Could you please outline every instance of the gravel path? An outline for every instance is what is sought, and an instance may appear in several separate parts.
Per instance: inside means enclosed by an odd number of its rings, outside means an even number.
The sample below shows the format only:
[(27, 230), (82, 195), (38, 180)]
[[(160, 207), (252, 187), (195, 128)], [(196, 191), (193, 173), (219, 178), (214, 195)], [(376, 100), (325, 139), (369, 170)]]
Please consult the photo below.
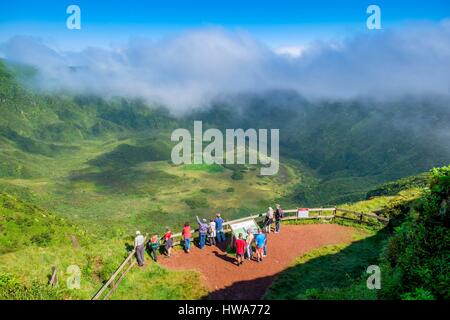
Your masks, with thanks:
[(194, 269), (200, 271), (204, 280), (210, 291), (209, 299), (260, 299), (271, 284), (276, 275), (291, 265), (296, 258), (314, 249), (328, 245), (346, 243), (352, 240), (352, 228), (333, 224), (313, 224), (309, 225), (283, 225), (280, 234), (269, 233), (267, 247), (268, 255), (262, 262), (250, 261), (246, 260), (243, 265), (237, 267), (234, 256), (225, 252), (225, 245), (217, 246), (207, 246), (201, 250), (193, 246), (189, 255), (181, 251), (174, 252), (170, 258), (160, 256), (159, 263), (171, 269)]

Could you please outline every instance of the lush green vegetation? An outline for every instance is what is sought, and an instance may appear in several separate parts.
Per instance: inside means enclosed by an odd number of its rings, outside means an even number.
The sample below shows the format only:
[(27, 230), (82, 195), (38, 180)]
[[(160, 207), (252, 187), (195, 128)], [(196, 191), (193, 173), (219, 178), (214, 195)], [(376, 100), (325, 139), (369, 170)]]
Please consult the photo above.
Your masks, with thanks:
[(59, 291), (55, 290), (47, 285), (41, 283), (35, 282), (30, 285), (25, 285), (18, 279), (14, 275), (8, 274), (0, 273), (0, 300), (55, 300), (63, 298), (59, 293)]
[(91, 96), (71, 96), (64, 93), (49, 95), (44, 95), (22, 87), (14, 78), (14, 70), (0, 62), (0, 73), (2, 80), (0, 87), (1, 112), (0, 127), (0, 189), (53, 212), (95, 233), (106, 233), (110, 236), (119, 236), (137, 229), (149, 228), (160, 233), (166, 225), (176, 228), (180, 228), (180, 221), (193, 220), (199, 209), (215, 212), (222, 211), (227, 219), (233, 218), (268, 205), (274, 199), (288, 193), (300, 180), (298, 170), (288, 165), (282, 167), (283, 177), (260, 178), (255, 170), (242, 166), (198, 165), (174, 166), (169, 162), (171, 149), (170, 134), (173, 128), (185, 126), (184, 120), (175, 118), (161, 107), (145, 105), (142, 101), (118, 98), (106, 101), (100, 98)]
[[(435, 186), (409, 217), (407, 223), (402, 224), (411, 202), (422, 194), (426, 175), (414, 176), (390, 183), (389, 181), (413, 175), (449, 161), (446, 146), (436, 147), (435, 137), (426, 130), (410, 130), (385, 119), (404, 119), (413, 121), (402, 104), (374, 112), (364, 104), (322, 103), (313, 106), (296, 95), (275, 92), (269, 97), (243, 97), (237, 108), (229, 102), (218, 104), (207, 110), (198, 110), (178, 118), (160, 105), (150, 105), (139, 99), (114, 98), (107, 100), (96, 96), (74, 95), (66, 92), (42, 93), (25, 87), (17, 81), (32, 78), (35, 71), (25, 66), (12, 65), (0, 62), (0, 298), (48, 299), (88, 299), (111, 274), (126, 255), (135, 230), (159, 232), (167, 225), (177, 232), (184, 221), (193, 221), (196, 215), (207, 217), (220, 211), (227, 220), (261, 211), (277, 202), (289, 207), (335, 204), (361, 211), (375, 211), (392, 218), (392, 228), (400, 226), (384, 258), (395, 279), (382, 294), (388, 298), (447, 297), (442, 286), (446, 278), (439, 278), (439, 285), (433, 288), (431, 280), (439, 270), (448, 272), (443, 265), (445, 251), (435, 240), (449, 235), (439, 225), (439, 218), (430, 218), (438, 200)], [(202, 165), (173, 166), (169, 161), (172, 144), (170, 134), (174, 128), (191, 126), (193, 119), (204, 121), (205, 126), (223, 128), (281, 128), (281, 162), (279, 174), (269, 177), (259, 176), (258, 166)], [(147, 298), (198, 298), (206, 293), (193, 272), (170, 272), (151, 264), (141, 273), (132, 271), (114, 298), (140, 298), (130, 291), (138, 283)], [(358, 267), (374, 260), (380, 244), (372, 228), (361, 233), (366, 236), (346, 248), (337, 247), (321, 249), (302, 259), (300, 265), (312, 263), (324, 255), (327, 260), (342, 257), (341, 269), (351, 268), (350, 279), (358, 279)], [(428, 103), (419, 103), (415, 117), (423, 118), (422, 129), (430, 125), (441, 128), (450, 123), (450, 115), (437, 112), (438, 108)], [(330, 269), (316, 274), (317, 290), (306, 294), (306, 286), (292, 290), (296, 297), (332, 297), (336, 289), (321, 285), (321, 278), (330, 279)], [(74, 264), (82, 270), (81, 290), (66, 289), (67, 267)], [(46, 285), (52, 266), (57, 266), (60, 286), (50, 291)], [(337, 279), (349, 291), (340, 297), (357, 296), (347, 280)], [(425, 243), (426, 253), (404, 256), (401, 251), (414, 252)], [(429, 279), (426, 284), (418, 284), (420, 278)], [(417, 235), (414, 241), (406, 241), (411, 234)], [(440, 257), (434, 257), (431, 250), (438, 250)], [(408, 266), (414, 266), (414, 272), (409, 273)], [(433, 265), (425, 264), (429, 257)], [(184, 282), (189, 288), (179, 287)]]
[[(362, 271), (370, 265), (377, 264), (379, 253), (386, 236), (380, 233), (375, 235), (367, 232), (362, 232), (361, 238), (348, 245), (327, 246), (319, 249), (314, 250), (297, 259), (294, 266), (286, 270), (281, 274), (277, 278), (272, 286), (266, 294), (264, 299), (376, 299), (376, 294), (365, 286), (360, 286), (359, 283), (362, 276)], [(355, 281), (358, 285), (354, 286)]]
[(450, 120), (449, 101), (434, 97), (419, 99), (401, 99), (387, 103), (378, 103), (371, 101), (320, 101), (310, 102), (291, 92), (272, 92), (259, 95), (244, 95), (231, 101), (219, 102), (212, 108), (193, 112), (192, 119), (201, 119), (213, 126), (220, 128), (280, 128), (280, 150), (282, 157), (282, 163), (295, 160), (295, 166), (301, 169), (302, 183), (297, 185), (293, 193), (288, 197), (295, 203), (301, 203), (307, 206), (332, 205), (361, 200), (365, 198), (368, 191), (373, 190), (377, 185), (424, 172), (435, 166), (441, 166), (449, 163), (450, 146), (446, 137), (438, 132), (448, 132)]
[[(112, 274), (125, 258), (133, 240), (132, 236), (127, 236), (116, 238), (110, 238), (83, 230), (64, 219), (60, 218), (48, 211), (26, 203), (13, 196), (2, 193), (0, 197), (0, 249), (0, 299), (89, 299)], [(118, 297), (157, 299), (194, 299), (205, 295), (205, 290), (199, 279), (198, 273), (189, 271), (185, 272), (174, 272), (166, 270), (156, 265), (151, 264), (144, 272), (132, 272), (117, 294)], [(68, 289), (67, 281), (71, 275), (68, 266), (75, 265), (81, 269), (80, 289)], [(47, 286), (52, 273), (52, 266), (57, 268), (58, 286), (53, 288)], [(127, 292), (127, 281), (135, 282), (143, 285), (139, 294), (133, 291)]]
[(70, 235), (74, 237), (80, 237), (83, 232), (67, 222), (67, 221), (39, 208), (25, 204), (25, 203), (7, 194), (0, 193), (0, 228), (1, 232), (0, 237), (0, 254), (17, 251), (29, 246), (46, 247), (50, 245), (66, 242), (66, 237)]
[[(450, 166), (431, 170), (430, 188), (420, 190), (416, 188), (401, 191), (398, 195), (374, 197), (370, 200), (346, 205), (347, 208), (364, 212), (372, 211), (375, 206), (391, 218), (390, 224), (385, 228), (370, 227), (365, 229), (363, 235), (350, 245), (330, 246), (315, 250), (299, 258), (292, 267), (280, 274), (266, 295), (266, 299), (405, 299), (409, 300), (448, 299), (450, 291), (449, 284), (450, 277), (449, 262), (450, 252), (448, 244), (450, 239), (449, 224)], [(368, 275), (364, 272), (369, 265), (379, 265), (381, 269), (381, 290), (368, 290), (366, 284)], [(408, 183), (418, 179), (410, 178), (385, 185), (386, 191), (382, 187), (376, 188), (377, 193), (392, 194), (392, 186), (404, 184), (415, 188), (417, 184)]]
[(112, 299), (123, 300), (146, 300), (150, 299), (165, 300), (187, 300), (200, 299), (206, 296), (208, 292), (206, 286), (202, 283), (199, 271), (190, 270), (186, 271), (170, 271), (162, 267), (155, 263), (151, 263), (143, 269), (135, 269), (128, 275), (112, 297)]
[(418, 202), (407, 217), (406, 221), (397, 228), (395, 236), (390, 239), (384, 255), (384, 269), (387, 274), (387, 280), (380, 294), (381, 298), (396, 299), (400, 298), (407, 299), (450, 299), (449, 285), (450, 281), (450, 228), (450, 166), (433, 169), (431, 175), (431, 181), (429, 190)]
[(369, 199), (376, 196), (392, 196), (397, 194), (403, 190), (416, 188), (423, 188), (428, 186), (429, 175), (426, 173), (424, 173), (419, 175), (400, 179), (399, 180), (386, 183), (372, 190), (367, 193), (366, 198)]

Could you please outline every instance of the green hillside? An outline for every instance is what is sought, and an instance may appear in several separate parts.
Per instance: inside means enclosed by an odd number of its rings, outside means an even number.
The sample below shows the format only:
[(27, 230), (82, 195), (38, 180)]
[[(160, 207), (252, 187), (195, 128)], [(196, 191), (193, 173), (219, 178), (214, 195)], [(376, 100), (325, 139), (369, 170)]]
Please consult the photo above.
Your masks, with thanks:
[[(440, 297), (448, 295), (448, 289), (445, 285), (449, 272), (444, 270), (448, 248), (440, 241), (434, 243), (419, 256), (421, 260), (412, 263), (417, 269), (411, 269), (406, 259), (413, 256), (404, 248), (399, 247), (399, 241), (403, 241), (405, 232), (424, 232), (415, 221), (425, 218), (417, 215), (428, 202), (431, 206), (426, 209), (436, 213), (434, 205), (442, 202), (432, 198), (437, 193), (448, 198), (448, 167), (438, 171), (433, 171), (431, 192), (423, 187), (408, 188), (410, 181), (418, 178), (403, 179), (395, 183), (402, 189), (398, 194), (374, 196), (369, 200), (346, 204), (344, 208), (365, 212), (378, 211), (391, 219), (389, 226), (384, 228), (380, 225), (366, 226), (339, 220), (334, 222), (349, 224), (358, 230), (352, 243), (347, 245), (325, 247), (312, 251), (301, 257), (288, 269), (280, 274), (266, 295), (266, 299), (344, 299), (413, 298)], [(0, 212), (1, 240), (3, 251), (0, 255), (0, 286), (2, 290), (1, 299), (89, 299), (114, 271), (124, 258), (132, 242), (132, 236), (111, 237), (103, 233), (91, 233), (47, 211), (27, 203), (13, 196), (3, 193), (0, 197)], [(170, 271), (151, 262), (145, 269), (132, 271), (114, 295), (113, 299), (199, 299), (206, 295), (206, 289), (202, 286), (199, 273), (189, 271)], [(408, 276), (418, 275), (412, 285), (408, 278), (394, 276), (384, 277), (386, 285), (380, 292), (370, 291), (365, 286), (365, 268), (371, 264), (380, 264), (384, 273), (406, 272), (394, 270), (407, 267)], [(80, 290), (68, 290), (66, 282), (70, 275), (66, 268), (74, 264), (82, 269)], [(53, 265), (58, 269), (59, 284), (58, 288), (50, 288), (44, 284), (48, 281)], [(433, 224), (436, 239), (447, 239), (449, 227), (439, 227), (436, 220)], [(440, 224), (448, 222), (446, 217), (433, 214), (428, 218), (438, 219)], [(421, 240), (419, 236), (416, 242), (407, 244), (415, 251)], [(426, 269), (430, 273), (429, 281), (421, 276)], [(390, 191), (388, 187), (381, 186), (376, 189)], [(442, 273), (436, 276), (442, 280), (436, 282), (434, 272)], [(422, 268), (421, 263), (426, 263)]]
[[(282, 197), (287, 201), (309, 205), (337, 204), (364, 199), (366, 192), (379, 184), (419, 173), (447, 163), (450, 158), (450, 149), (435, 132), (445, 131), (450, 121), (450, 115), (437, 106), (449, 102), (438, 99), (392, 103), (386, 106), (370, 102), (309, 102), (291, 92), (273, 92), (259, 96), (243, 95), (227, 101), (214, 103), (211, 108), (176, 117), (162, 106), (150, 105), (139, 99), (116, 98), (108, 100), (93, 96), (70, 95), (64, 92), (43, 94), (23, 87), (17, 79), (30, 79), (35, 71), (25, 66), (6, 64), (2, 62), (0, 66), (0, 105), (2, 116), (0, 120), (0, 186), (11, 192), (19, 192), (43, 206), (65, 215), (82, 219), (86, 216), (102, 218), (105, 213), (125, 217), (114, 208), (131, 204), (131, 210), (147, 219), (151, 212), (189, 211), (186, 201), (204, 197), (202, 190), (236, 190), (224, 193), (223, 204), (219, 201), (210, 205), (210, 209), (231, 212), (231, 216), (238, 216), (241, 210), (254, 210), (273, 199)], [(178, 170), (170, 165), (169, 158), (171, 148), (170, 135), (174, 128), (190, 127), (194, 119), (203, 120), (205, 127), (231, 128), (280, 128), (280, 144), (283, 166), (275, 178), (257, 177), (251, 167), (226, 167), (223, 173)], [(249, 203), (238, 196), (240, 183), (262, 195)], [(181, 193), (177, 204), (164, 202), (166, 186)], [(106, 207), (91, 206), (94, 199)], [(188, 191), (195, 184), (197, 190)], [(414, 113), (409, 112), (413, 103)]]
[(207, 166), (194, 170), (189, 166), (174, 167), (169, 162), (172, 145), (170, 135), (173, 129), (183, 124), (183, 120), (175, 118), (161, 107), (144, 105), (142, 101), (118, 98), (107, 101), (97, 97), (85, 96), (70, 96), (62, 93), (45, 95), (37, 93), (18, 84), (8, 66), (0, 64), (2, 79), (0, 90), (2, 119), (0, 123), (0, 141), (2, 150), (0, 162), (0, 186), (2, 190), (9, 192), (76, 222), (95, 232), (100, 230), (113, 234), (121, 234), (144, 226), (154, 228), (160, 231), (167, 225), (178, 226), (180, 221), (194, 218), (199, 209), (207, 210), (206, 215), (222, 210), (228, 219), (268, 205), (273, 199), (288, 194), (300, 180), (300, 174), (297, 168), (288, 164), (282, 166), (278, 177), (258, 177), (255, 168), (244, 166), (239, 167), (239, 180), (236, 169), (223, 167), (219, 171)]
[[(423, 191), (426, 176), (415, 176), (433, 167), (450, 163), (450, 149), (434, 132), (445, 130), (450, 122), (450, 115), (439, 113), (440, 108), (428, 101), (413, 101), (416, 111), (410, 116), (406, 106), (400, 103), (386, 108), (359, 103), (308, 102), (297, 95), (285, 92), (274, 92), (267, 96), (245, 96), (183, 115), (173, 115), (164, 106), (150, 105), (143, 100), (118, 97), (107, 100), (97, 96), (77, 95), (66, 92), (38, 92), (23, 84), (33, 77), (35, 71), (28, 67), (0, 61), (0, 286), (1, 298), (88, 299), (105, 282), (127, 254), (135, 229), (160, 232), (168, 225), (177, 231), (184, 221), (194, 221), (195, 216), (210, 217), (216, 212), (222, 212), (225, 219), (231, 219), (266, 210), (267, 206), (279, 202), (288, 207), (338, 204), (364, 210), (389, 210), (384, 204), (409, 201)], [(170, 135), (174, 128), (190, 127), (194, 119), (204, 121), (206, 127), (229, 128), (280, 128), (281, 164), (279, 174), (272, 176), (260, 176), (257, 166), (197, 165), (174, 166), (170, 161), (171, 144)], [(173, 273), (152, 264), (144, 276), (152, 277), (156, 273), (162, 277), (142, 288), (153, 298), (201, 298), (206, 290), (198, 284), (199, 274)], [(376, 238), (360, 249), (372, 251), (355, 262), (350, 258), (342, 267), (374, 261), (385, 239)], [(78, 291), (66, 289), (67, 269), (73, 263), (82, 269), (82, 289)], [(60, 277), (60, 288), (51, 291), (45, 286), (52, 266), (56, 266)], [(329, 248), (311, 255), (341, 254), (344, 248)], [(117, 292), (118, 298), (133, 297), (126, 285)], [(427, 292), (440, 298), (443, 292), (426, 287)], [(180, 290), (179, 282), (189, 283), (191, 291)], [(399, 297), (399, 290), (395, 289), (386, 296)], [(294, 297), (304, 297), (306, 293), (299, 289)], [(132, 273), (130, 279), (140, 279), (143, 275)], [(349, 253), (352, 258), (358, 250)], [(358, 276), (355, 268), (352, 277)]]
[(383, 183), (418, 174), (434, 167), (448, 164), (450, 155), (450, 147), (447, 136), (443, 133), (450, 131), (450, 113), (447, 107), (450, 103), (448, 99), (437, 97), (425, 97), (421, 99), (406, 98), (395, 100), (389, 103), (363, 100), (347, 101), (307, 101), (296, 93), (290, 92), (271, 92), (266, 94), (240, 96), (231, 101), (218, 102), (211, 108), (193, 112), (191, 119), (199, 118), (219, 128), (280, 128), (280, 151), (284, 159), (295, 160), (302, 166), (303, 174), (309, 177), (308, 183), (299, 184), (292, 196), (295, 202), (304, 203), (311, 206), (328, 204), (332, 205), (364, 199), (366, 192)]
[[(133, 240), (132, 236), (127, 236), (116, 238), (110, 238), (101, 233), (91, 233), (48, 211), (29, 204), (9, 194), (0, 193), (0, 299), (90, 299), (101, 286), (112, 274), (125, 258)], [(157, 265), (153, 265), (150, 273), (158, 277), (158, 281), (147, 282), (146, 293), (155, 299), (168, 297), (172, 299), (191, 298), (198, 298), (204, 295), (204, 289), (199, 283), (197, 273), (189, 272), (171, 272), (161, 268)], [(80, 269), (80, 288), (76, 290), (68, 287), (67, 282), (72, 275), (69, 268), (74, 265)], [(58, 287), (50, 288), (47, 284), (52, 274), (52, 267), (57, 267)], [(179, 290), (182, 284), (188, 286), (190, 290)]]
[[(449, 244), (450, 236), (449, 228), (450, 174), (450, 166), (433, 169), (428, 179), (429, 188), (416, 188), (405, 189), (396, 195), (392, 195), (392, 186), (407, 188), (411, 183), (423, 179), (424, 175), (394, 182), (379, 187), (368, 194), (383, 193), (390, 195), (373, 196), (371, 200), (346, 205), (345, 208), (366, 212), (372, 211), (376, 208), (391, 218), (389, 225), (381, 229), (372, 228), (349, 245), (329, 246), (315, 250), (297, 259), (290, 268), (281, 273), (266, 294), (265, 299), (331, 299), (335, 300), (358, 299), (370, 300), (377, 299), (427, 300), (438, 299), (449, 299), (449, 291), (450, 272), (448, 260), (450, 256)], [(366, 284), (368, 276), (365, 269), (370, 265), (380, 266), (381, 278), (381, 290), (368, 290)]]

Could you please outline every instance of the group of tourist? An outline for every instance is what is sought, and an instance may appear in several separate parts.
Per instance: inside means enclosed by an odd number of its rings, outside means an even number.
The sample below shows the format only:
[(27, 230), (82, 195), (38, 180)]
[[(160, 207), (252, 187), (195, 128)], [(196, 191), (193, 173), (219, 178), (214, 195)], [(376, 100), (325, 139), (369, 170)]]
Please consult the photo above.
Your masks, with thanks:
[[(236, 251), (236, 258), (238, 266), (242, 264), (245, 259), (251, 260), (253, 257), (253, 246), (255, 246), (256, 257), (256, 261), (260, 262), (263, 258), (267, 256), (267, 234), (271, 232), (272, 225), (275, 221), (275, 233), (280, 232), (280, 222), (283, 217), (283, 211), (280, 205), (276, 204), (276, 211), (269, 207), (264, 220), (263, 225), (264, 233), (262, 229), (254, 230), (250, 229), (246, 230), (246, 238), (241, 232), (234, 243)], [(207, 243), (212, 246), (222, 242), (226, 240), (223, 226), (224, 221), (220, 213), (217, 213), (215, 218), (209, 220), (197, 218), (199, 237), (198, 248), (203, 249)], [(161, 239), (156, 233), (150, 239), (147, 244), (149, 250), (154, 261), (157, 262), (158, 258), (157, 252), (160, 247), (160, 240), (164, 241), (164, 250), (167, 257), (171, 256), (173, 245), (173, 236), (170, 228), (166, 228), (166, 231)], [(144, 261), (145, 239), (143, 235), (137, 230), (134, 245), (139, 266), (143, 266)], [(183, 241), (183, 248), (186, 253), (190, 252), (192, 240), (192, 232), (189, 222), (186, 222), (181, 233)]]
[(280, 222), (284, 215), (284, 213), (280, 205), (278, 203), (275, 210), (271, 207), (268, 208), (263, 225), (265, 230), (258, 229), (256, 233), (250, 228), (246, 231), (247, 233), (245, 239), (243, 233), (239, 233), (238, 237), (235, 242), (237, 266), (242, 265), (245, 259), (252, 260), (253, 256), (253, 245), (255, 248), (257, 262), (261, 262), (267, 255), (267, 241), (268, 239), (267, 234), (271, 232), (273, 222), (275, 222), (275, 233), (280, 233)]
[(269, 207), (265, 218), (264, 225), (266, 232), (266, 233), (270, 233), (272, 224), (275, 222), (275, 233), (279, 233), (280, 229), (280, 223), (283, 217), (284, 213), (284, 212), (279, 204), (276, 204), (276, 211), (275, 209), (274, 211), (272, 207)]
[[(224, 221), (221, 217), (221, 213), (217, 213), (215, 218), (210, 220), (208, 224), (207, 219), (199, 219), (198, 215), (196, 218), (199, 226), (199, 248), (203, 249), (205, 245), (207, 240), (210, 246), (215, 245), (224, 241), (225, 237), (223, 226)], [(186, 241), (186, 236), (182, 232), (183, 239)], [(189, 254), (189, 248), (188, 250), (185, 245), (185, 251)], [(217, 237), (217, 242), (215, 241)]]

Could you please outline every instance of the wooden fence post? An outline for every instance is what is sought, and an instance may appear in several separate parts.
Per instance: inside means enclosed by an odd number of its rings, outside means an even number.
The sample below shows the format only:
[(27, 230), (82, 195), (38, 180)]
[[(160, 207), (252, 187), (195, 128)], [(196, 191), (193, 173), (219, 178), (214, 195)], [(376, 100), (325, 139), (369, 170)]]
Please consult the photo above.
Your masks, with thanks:
[(57, 269), (56, 266), (52, 266), (52, 275), (50, 280), (49, 285), (54, 286), (56, 286), (58, 283), (57, 273)]

